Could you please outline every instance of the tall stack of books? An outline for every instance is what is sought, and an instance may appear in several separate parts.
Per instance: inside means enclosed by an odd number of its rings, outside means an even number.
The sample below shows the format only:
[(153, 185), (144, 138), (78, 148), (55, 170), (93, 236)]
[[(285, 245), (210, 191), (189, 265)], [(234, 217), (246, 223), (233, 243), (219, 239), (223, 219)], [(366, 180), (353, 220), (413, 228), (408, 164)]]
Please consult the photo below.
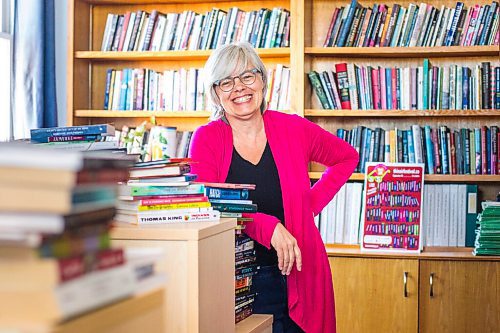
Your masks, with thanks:
[(218, 220), (221, 214), (212, 208), (210, 203), (205, 195), (205, 188), (203, 184), (190, 183), (196, 179), (196, 175), (190, 173), (190, 158), (172, 158), (170, 159), (136, 163), (130, 171), (130, 180), (120, 188), (118, 207), (118, 213), (115, 219), (120, 222), (125, 222), (137, 224), (157, 224), (181, 222), (201, 222)]
[(132, 163), (130, 156), (95, 152), (79, 152), (44, 148), (24, 143), (0, 143), (0, 237), (0, 322), (5, 325), (29, 322), (44, 325), (53, 324), (132, 294), (135, 287), (135, 279), (130, 266), (125, 263), (123, 249), (110, 248), (109, 225), (115, 214), (116, 183), (128, 179), (128, 168)]
[(99, 150), (106, 150), (118, 148), (118, 142), (115, 138), (115, 130), (114, 126), (107, 124), (97, 124), (95, 125), (60, 127), (47, 128), (31, 129), (31, 143), (37, 144), (41, 146), (61, 149), (82, 151)]
[(255, 264), (256, 259), (254, 247), (254, 241), (243, 233), (246, 223), (251, 223), (254, 219), (242, 216), (245, 213), (253, 213), (257, 211), (257, 205), (252, 203), (249, 199), (249, 191), (255, 189), (255, 185), (247, 184), (209, 183), (204, 183), (205, 187), (205, 192), (208, 197), (213, 208), (221, 212), (221, 217), (227, 217), (236, 218), (237, 222), (235, 242), (235, 322), (237, 323), (251, 315), (253, 311), (252, 304), (255, 299), (256, 293), (251, 291), (252, 277), (257, 274), (260, 267)]
[(486, 201), (482, 203), (483, 212), (478, 216), (478, 222), (479, 226), (476, 233), (475, 247), (473, 251), (473, 255), (500, 255), (500, 202)]

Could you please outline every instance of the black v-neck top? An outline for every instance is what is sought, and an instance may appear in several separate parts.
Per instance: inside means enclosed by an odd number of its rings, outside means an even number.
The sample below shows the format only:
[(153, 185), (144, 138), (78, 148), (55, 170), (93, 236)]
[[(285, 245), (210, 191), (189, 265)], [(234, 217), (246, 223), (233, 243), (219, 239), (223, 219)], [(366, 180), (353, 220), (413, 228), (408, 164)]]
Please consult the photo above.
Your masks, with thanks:
[[(249, 199), (253, 201), (257, 206), (259, 212), (274, 216), (284, 223), (284, 213), (281, 187), (277, 168), (269, 145), (267, 142), (265, 149), (259, 162), (255, 165), (241, 157), (234, 147), (233, 149), (232, 160), (226, 180), (227, 183), (255, 184), (257, 189), (249, 191)], [(278, 262), (276, 250), (272, 246), (270, 250), (255, 241), (256, 256), (258, 265), (263, 266), (276, 265)]]

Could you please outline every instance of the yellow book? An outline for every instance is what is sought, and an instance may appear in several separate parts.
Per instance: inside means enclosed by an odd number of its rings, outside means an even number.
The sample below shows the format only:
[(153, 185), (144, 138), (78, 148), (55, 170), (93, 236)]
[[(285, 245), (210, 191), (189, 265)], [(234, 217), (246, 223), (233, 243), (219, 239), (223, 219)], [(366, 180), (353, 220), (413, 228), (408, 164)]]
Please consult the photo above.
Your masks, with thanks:
[(389, 134), (390, 142), (390, 161), (391, 163), (395, 163), (396, 161), (397, 150), (396, 139), (396, 131), (394, 130), (390, 130)]
[(161, 210), (171, 210), (175, 209), (194, 208), (202, 208), (211, 207), (211, 206), (210, 202), (192, 202), (190, 203), (185, 203), (167, 204), (161, 205), (141, 206), (143, 205), (138, 206), (138, 210), (140, 211)]

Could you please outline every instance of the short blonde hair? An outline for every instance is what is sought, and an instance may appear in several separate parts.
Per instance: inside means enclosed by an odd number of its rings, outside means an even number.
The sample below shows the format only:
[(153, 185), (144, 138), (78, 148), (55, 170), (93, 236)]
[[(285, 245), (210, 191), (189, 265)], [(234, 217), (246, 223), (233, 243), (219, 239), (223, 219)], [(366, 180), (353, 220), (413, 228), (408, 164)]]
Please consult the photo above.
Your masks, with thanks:
[(246, 42), (238, 42), (225, 45), (213, 51), (206, 63), (203, 72), (205, 87), (209, 103), (212, 108), (212, 114), (211, 119), (216, 120), (224, 117), (224, 110), (215, 90), (214, 82), (223, 79), (232, 75), (232, 73), (238, 70), (242, 72), (246, 70), (249, 65), (254, 67), (259, 70), (262, 75), (263, 85), (263, 98), (260, 109), (263, 113), (267, 108), (267, 103), (265, 99), (267, 91), (267, 71), (262, 61), (252, 46), (252, 45)]

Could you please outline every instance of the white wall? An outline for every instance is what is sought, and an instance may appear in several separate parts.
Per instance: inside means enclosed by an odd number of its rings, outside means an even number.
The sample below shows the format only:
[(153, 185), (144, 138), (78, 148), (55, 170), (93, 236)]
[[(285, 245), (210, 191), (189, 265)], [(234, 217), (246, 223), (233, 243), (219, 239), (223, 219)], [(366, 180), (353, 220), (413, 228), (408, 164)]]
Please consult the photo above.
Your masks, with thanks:
[(67, 18), (68, 4), (68, 0), (54, 0), (55, 4), (55, 47), (56, 69), (56, 91), (57, 97), (58, 119), (58, 126), (65, 126), (67, 121), (66, 106), (66, 99), (67, 87), (66, 76), (67, 56), (68, 22)]

